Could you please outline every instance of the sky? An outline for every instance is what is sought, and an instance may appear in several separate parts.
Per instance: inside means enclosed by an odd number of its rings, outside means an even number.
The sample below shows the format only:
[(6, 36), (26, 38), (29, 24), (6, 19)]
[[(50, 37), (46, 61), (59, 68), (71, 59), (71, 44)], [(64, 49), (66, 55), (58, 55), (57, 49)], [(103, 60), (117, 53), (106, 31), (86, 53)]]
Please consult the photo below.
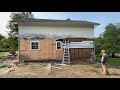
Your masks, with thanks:
[[(105, 29), (104, 29), (106, 25), (108, 25), (110, 23), (116, 23), (120, 22), (120, 12), (32, 12), (32, 14), (33, 14), (35, 18), (44, 19), (61, 19), (66, 20), (64, 19), (70, 18), (72, 20), (82, 20), (94, 22), (99, 23), (101, 24), (94, 29), (95, 33), (95, 37), (97, 37), (102, 33), (103, 33)], [(7, 36), (8, 31), (10, 31), (10, 30), (6, 28), (6, 24), (7, 26), (9, 19), (10, 21), (10, 17), (9, 17), (11, 13), (12, 12), (0, 12), (0, 33), (5, 36)]]

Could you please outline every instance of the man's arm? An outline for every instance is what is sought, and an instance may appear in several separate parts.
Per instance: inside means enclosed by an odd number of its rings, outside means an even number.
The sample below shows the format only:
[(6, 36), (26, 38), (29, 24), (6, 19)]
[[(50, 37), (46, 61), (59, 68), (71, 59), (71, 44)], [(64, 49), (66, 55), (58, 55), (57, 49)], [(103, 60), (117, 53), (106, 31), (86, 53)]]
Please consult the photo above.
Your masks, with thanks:
[(105, 62), (104, 61), (104, 57), (106, 56), (102, 55), (101, 63)]

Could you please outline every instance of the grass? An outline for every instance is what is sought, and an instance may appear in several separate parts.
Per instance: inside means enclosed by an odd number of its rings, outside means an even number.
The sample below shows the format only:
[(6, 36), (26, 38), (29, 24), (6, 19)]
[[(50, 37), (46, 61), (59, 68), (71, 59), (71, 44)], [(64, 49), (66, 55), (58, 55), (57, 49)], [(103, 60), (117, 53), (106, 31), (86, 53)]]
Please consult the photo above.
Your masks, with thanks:
[[(0, 57), (6, 56), (6, 55), (10, 53), (8, 52), (0, 52)], [(15, 52), (18, 54), (18, 51)]]
[[(120, 57), (114, 57), (116, 58), (109, 57), (109, 59), (108, 63), (114, 65), (120, 65)], [(97, 55), (96, 56), (97, 61), (101, 62), (101, 56)]]
[(8, 52), (0, 52), (0, 57), (5, 56), (10, 53)]

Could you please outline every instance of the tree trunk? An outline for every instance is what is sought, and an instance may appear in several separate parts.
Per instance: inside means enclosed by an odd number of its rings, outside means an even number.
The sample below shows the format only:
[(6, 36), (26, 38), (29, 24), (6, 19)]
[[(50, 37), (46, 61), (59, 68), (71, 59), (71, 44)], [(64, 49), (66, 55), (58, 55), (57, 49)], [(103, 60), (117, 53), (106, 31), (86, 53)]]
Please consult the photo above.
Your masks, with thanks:
[(112, 57), (115, 57), (115, 55), (116, 54), (112, 53)]

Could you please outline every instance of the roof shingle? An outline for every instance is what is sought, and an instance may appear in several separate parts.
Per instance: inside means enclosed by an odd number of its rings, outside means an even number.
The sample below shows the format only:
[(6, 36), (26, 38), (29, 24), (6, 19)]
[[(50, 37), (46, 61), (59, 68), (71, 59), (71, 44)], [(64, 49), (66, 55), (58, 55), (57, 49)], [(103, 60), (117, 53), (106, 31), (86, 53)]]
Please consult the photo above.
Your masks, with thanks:
[(24, 19), (20, 19), (16, 21), (19, 22), (62, 22), (75, 23), (86, 24), (97, 25), (101, 25), (98, 23), (92, 22), (80, 20), (62, 20), (48, 19), (40, 19), (30, 18), (26, 18)]

